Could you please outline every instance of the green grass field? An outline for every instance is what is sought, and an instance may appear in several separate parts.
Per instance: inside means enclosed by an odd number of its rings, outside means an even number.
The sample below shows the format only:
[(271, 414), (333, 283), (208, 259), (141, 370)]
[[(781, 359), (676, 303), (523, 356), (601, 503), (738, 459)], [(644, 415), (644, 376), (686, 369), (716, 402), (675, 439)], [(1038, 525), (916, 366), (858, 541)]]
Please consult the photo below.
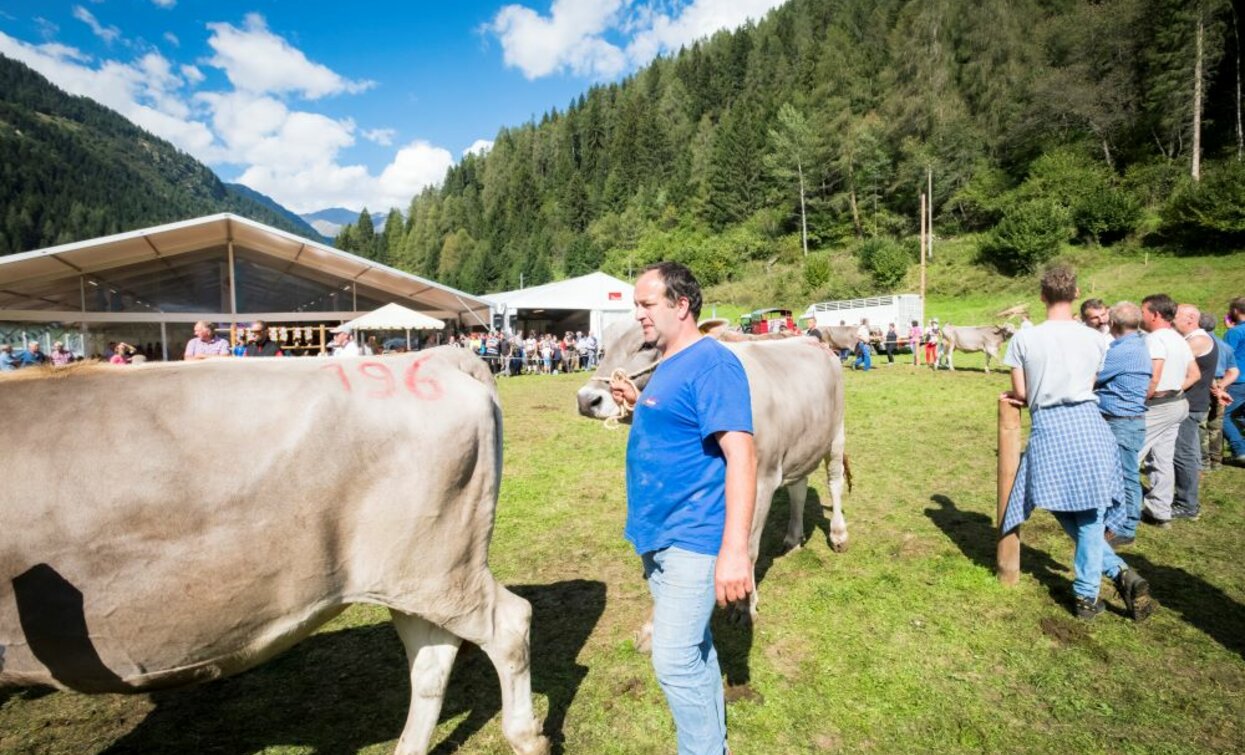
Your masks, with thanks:
[[(1020, 586), (1004, 588), (994, 578), (995, 398), (1007, 378), (974, 370), (971, 356), (956, 375), (899, 365), (847, 375), (848, 452), (856, 483), (845, 504), (852, 544), (847, 554), (828, 549), (824, 480), (814, 480), (806, 514), (807, 542), (801, 551), (778, 554), (787, 500), (779, 493), (762, 550), (760, 622), (750, 630), (715, 621), (715, 633), (729, 687), (728, 723), (734, 752), (744, 754), (831, 752), (1241, 752), (1245, 746), (1245, 469), (1226, 468), (1206, 478), (1201, 521), (1162, 531), (1144, 528), (1124, 558), (1150, 580), (1160, 606), (1151, 620), (1138, 626), (1121, 616), (1112, 590), (1103, 587), (1112, 609), (1087, 626), (1069, 615), (1071, 544), (1049, 515), (1040, 511), (1024, 530)], [(632, 638), (649, 605), (637, 558), (620, 536), (624, 517), (623, 462), (626, 434), (574, 415), (573, 398), (582, 376), (503, 379), (506, 465), (491, 560), (498, 577), (533, 603), (533, 686), (550, 733), (566, 753), (673, 753), (673, 726), (646, 658), (633, 651)], [(0, 751), (7, 753), (381, 753), (391, 751), (405, 718), (408, 691), (403, 653), (384, 611), (362, 605), (351, 609), (299, 646), (255, 671), (190, 690), (126, 697), (37, 692), (11, 692), (0, 708)], [(438, 753), (503, 753), (497, 680), (482, 652), (465, 646), (453, 673), (436, 741)]]

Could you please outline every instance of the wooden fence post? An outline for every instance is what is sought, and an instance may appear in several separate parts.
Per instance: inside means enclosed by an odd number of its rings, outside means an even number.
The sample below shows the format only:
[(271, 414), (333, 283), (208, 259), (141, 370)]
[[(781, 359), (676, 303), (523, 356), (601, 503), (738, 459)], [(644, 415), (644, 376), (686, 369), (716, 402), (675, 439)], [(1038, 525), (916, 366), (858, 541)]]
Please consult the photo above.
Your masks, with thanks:
[(996, 574), (1002, 584), (1013, 585), (1017, 583), (1019, 576), (1020, 546), (1019, 526), (1010, 532), (1002, 532), (1002, 526), (1006, 513), (1008, 500), (1019, 466), (1021, 447), (1021, 409), (1004, 399), (1000, 399), (998, 414), (998, 450), (997, 454), (998, 474), (996, 531), (998, 535), (996, 562)]

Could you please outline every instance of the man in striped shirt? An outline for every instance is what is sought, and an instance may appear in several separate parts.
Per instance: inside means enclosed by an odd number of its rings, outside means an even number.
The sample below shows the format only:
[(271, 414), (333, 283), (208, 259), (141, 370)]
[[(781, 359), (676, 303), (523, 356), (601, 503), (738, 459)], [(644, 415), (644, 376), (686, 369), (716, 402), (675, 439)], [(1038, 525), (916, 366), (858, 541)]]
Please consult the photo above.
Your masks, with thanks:
[(1119, 529), (1110, 533), (1112, 545), (1118, 547), (1133, 544), (1140, 519), (1142, 494), (1139, 472), (1139, 455), (1146, 436), (1146, 396), (1152, 372), (1152, 364), (1144, 336), (1140, 333), (1141, 309), (1131, 302), (1122, 301), (1111, 307), (1109, 321), (1113, 340), (1108, 349), (1095, 383), (1095, 393), (1098, 398), (1099, 409), (1115, 437), (1124, 480), (1126, 519)]

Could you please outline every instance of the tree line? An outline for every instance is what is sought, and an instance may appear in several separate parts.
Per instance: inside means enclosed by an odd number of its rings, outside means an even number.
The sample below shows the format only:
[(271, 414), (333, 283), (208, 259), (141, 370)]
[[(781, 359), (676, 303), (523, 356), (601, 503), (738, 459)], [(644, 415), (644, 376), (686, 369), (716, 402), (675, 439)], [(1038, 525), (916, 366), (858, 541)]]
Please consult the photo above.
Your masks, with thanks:
[(1011, 271), (1029, 270), (1071, 239), (1090, 245), (1142, 236), (1172, 245), (1231, 246), (1245, 241), (1245, 174), (1242, 155), (1239, 33), (1233, 4), (1217, 0), (792, 0), (757, 23), (713, 36), (654, 62), (623, 81), (600, 85), (534, 121), (500, 130), (488, 154), (467, 156), (448, 171), (443, 184), (414, 196), (405, 216), (391, 211), (383, 233), (375, 233), (366, 215), (339, 238), (338, 245), (472, 292), (501, 290), (599, 269), (621, 275), (661, 257), (684, 260), (707, 284), (732, 279), (749, 260), (815, 260), (821, 250), (849, 245), (881, 286), (893, 285), (916, 256), (917, 204), (928, 173), (934, 176), (932, 202), (937, 233), (980, 232), (983, 259)]

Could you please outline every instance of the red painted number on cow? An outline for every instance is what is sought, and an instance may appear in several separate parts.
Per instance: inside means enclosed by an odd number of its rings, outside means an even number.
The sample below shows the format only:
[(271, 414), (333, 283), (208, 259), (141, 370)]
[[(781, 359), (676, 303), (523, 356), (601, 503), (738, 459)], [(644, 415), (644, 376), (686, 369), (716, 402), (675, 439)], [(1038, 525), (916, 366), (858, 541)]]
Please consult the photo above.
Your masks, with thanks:
[(412, 394), (424, 400), (436, 400), (441, 398), (443, 394), (442, 387), (435, 378), (423, 377), (419, 375), (421, 368), (427, 357), (415, 359), (407, 369), (405, 375), (405, 385)]
[[(371, 398), (383, 399), (393, 397), (397, 392), (397, 381), (389, 366), (377, 362), (370, 361), (358, 364), (356, 371), (374, 387), (366, 395)], [(411, 394), (422, 400), (437, 400), (443, 396), (443, 388), (436, 379), (420, 375), (420, 370), (427, 357), (414, 361), (406, 370), (404, 376), (404, 385)], [(336, 372), (343, 390), (349, 393), (354, 392), (351, 377), (342, 364), (329, 364), (321, 368)]]

